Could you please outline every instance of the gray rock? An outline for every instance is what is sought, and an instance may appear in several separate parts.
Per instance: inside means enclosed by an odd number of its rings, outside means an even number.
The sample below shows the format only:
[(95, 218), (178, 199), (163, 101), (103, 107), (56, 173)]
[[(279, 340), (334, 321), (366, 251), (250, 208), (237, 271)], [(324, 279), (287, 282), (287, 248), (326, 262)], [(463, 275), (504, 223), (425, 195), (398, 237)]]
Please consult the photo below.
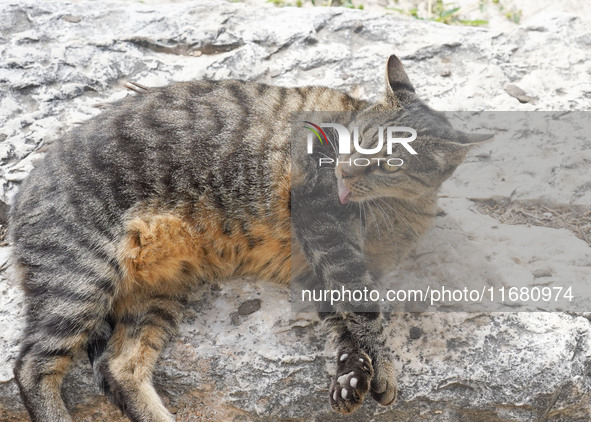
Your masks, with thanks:
[(532, 102), (536, 99), (535, 98), (527, 95), (527, 94), (524, 90), (517, 86), (513, 84), (510, 84), (504, 87), (505, 91), (511, 96), (517, 99), (518, 99), (518, 101), (522, 103), (527, 103)]
[(243, 302), (238, 308), (238, 314), (241, 315), (249, 315), (259, 310), (261, 306), (261, 300), (259, 299), (253, 299)]
[[(560, 15), (550, 16), (535, 22), (536, 31), (521, 28), (509, 33), (495, 33), (479, 28), (457, 27), (337, 8), (251, 8), (242, 4), (204, 2), (148, 7), (138, 3), (70, 3), (26, 1), (0, 3), (0, 134), (1, 198), (8, 204), (19, 183), (51, 143), (72, 126), (100, 112), (97, 106), (129, 94), (123, 86), (129, 79), (151, 87), (181, 80), (239, 78), (288, 86), (323, 84), (372, 100), (383, 92), (383, 60), (393, 52), (401, 57), (420, 95), (440, 110), (559, 110), (590, 109), (588, 18)], [(192, 314), (159, 363), (154, 380), (167, 405), (181, 421), (272, 420), (308, 421), (351, 420), (386, 421), (587, 421), (591, 419), (591, 328), (586, 314), (548, 313), (481, 313), (391, 314), (387, 321), (401, 392), (395, 406), (384, 410), (368, 400), (353, 419), (337, 416), (329, 410), (327, 390), (334, 364), (333, 350), (324, 346), (324, 335), (316, 315), (292, 312), (286, 288), (263, 282), (236, 280), (202, 292), (191, 304)], [(548, 227), (513, 226), (477, 212), (468, 197), (508, 200), (516, 190), (530, 203), (553, 198), (557, 204), (591, 206), (591, 185), (573, 182), (588, 174), (588, 158), (583, 148), (562, 151), (558, 177), (550, 160), (526, 171), (513, 162), (509, 146), (494, 142), (480, 148), (442, 189), (444, 212), (397, 277), (411, 286), (418, 278), (461, 281), (476, 276), (495, 282), (510, 274), (543, 282), (547, 274), (588, 278), (591, 256), (589, 245), (567, 230)], [(20, 421), (26, 418), (10, 370), (18, 351), (18, 339), (23, 327), (23, 297), (8, 267), (9, 248), (0, 251), (0, 421)], [(99, 393), (92, 380), (89, 366), (82, 355), (65, 382), (64, 397), (79, 421), (119, 421), (122, 416)], [(535, 104), (520, 104), (504, 92), (505, 85), (517, 84), (526, 92), (542, 94)], [(564, 194), (565, 188), (576, 189), (576, 196)], [(519, 178), (536, 181), (524, 187)]]

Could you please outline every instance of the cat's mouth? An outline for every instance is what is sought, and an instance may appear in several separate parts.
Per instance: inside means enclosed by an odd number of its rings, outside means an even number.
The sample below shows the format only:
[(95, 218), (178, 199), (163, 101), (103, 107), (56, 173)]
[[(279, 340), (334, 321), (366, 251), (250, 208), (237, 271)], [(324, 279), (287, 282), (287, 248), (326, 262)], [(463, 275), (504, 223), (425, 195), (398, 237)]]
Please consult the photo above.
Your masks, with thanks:
[(337, 182), (338, 192), (340, 202), (344, 205), (348, 203), (352, 194), (352, 192), (347, 188), (342, 180), (343, 179), (337, 178)]

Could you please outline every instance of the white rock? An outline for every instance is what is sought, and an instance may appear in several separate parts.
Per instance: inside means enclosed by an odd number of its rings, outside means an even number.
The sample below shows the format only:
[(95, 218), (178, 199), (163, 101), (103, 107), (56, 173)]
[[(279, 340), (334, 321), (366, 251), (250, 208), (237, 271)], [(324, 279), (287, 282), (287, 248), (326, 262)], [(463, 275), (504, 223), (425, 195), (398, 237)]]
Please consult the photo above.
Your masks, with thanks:
[[(338, 8), (251, 8), (237, 3), (201, 2), (150, 7), (134, 2), (119, 4), (97, 2), (77, 4), (28, 0), (0, 3), (0, 155), (3, 178), (0, 192), (8, 203), (20, 180), (7, 170), (30, 169), (38, 155), (31, 153), (40, 143), (50, 144), (76, 123), (100, 112), (93, 105), (125, 96), (122, 81), (133, 80), (153, 87), (177, 80), (239, 78), (289, 86), (325, 84), (373, 100), (383, 93), (383, 61), (392, 52), (400, 56), (419, 94), (439, 110), (590, 110), (591, 104), (588, 59), (590, 18), (556, 14), (537, 18), (535, 25), (504, 33), (475, 28), (452, 26)], [(393, 408), (384, 411), (368, 397), (356, 415), (357, 420), (521, 420), (590, 421), (591, 386), (588, 370), (591, 359), (591, 339), (587, 314), (545, 313), (438, 313), (390, 315), (388, 325), (401, 394)], [(207, 291), (192, 306), (193, 314), (158, 364), (154, 381), (180, 420), (191, 419), (196, 412), (223, 418), (329, 420), (334, 416), (327, 402), (326, 372), (335, 373), (334, 350), (323, 345), (324, 332), (314, 314), (291, 314), (286, 289), (268, 283), (235, 281)], [(507, 143), (493, 141), (475, 150), (442, 191), (445, 217), (441, 217), (395, 280), (406, 286), (428, 278), (462, 285), (477, 277), (494, 285), (518, 279), (528, 285), (540, 268), (566, 283), (570, 277), (582, 279), (590, 274), (589, 246), (568, 231), (542, 227), (508, 226), (477, 212), (470, 198), (522, 199), (535, 203), (548, 200), (561, 204), (591, 205), (586, 138), (555, 147), (540, 139), (515, 156)], [(24, 420), (23, 408), (11, 375), (23, 323), (23, 295), (8, 271), (0, 278), (0, 419), (10, 422)], [(82, 359), (65, 381), (64, 396), (80, 420), (118, 420), (119, 412), (97, 393), (88, 363)], [(231, 317), (246, 297), (262, 299), (260, 311), (248, 318)], [(511, 82), (537, 98), (536, 103), (521, 104), (502, 89)], [(408, 330), (418, 326), (424, 332), (419, 339), (409, 339)], [(450, 77), (441, 77), (442, 70), (450, 70)]]

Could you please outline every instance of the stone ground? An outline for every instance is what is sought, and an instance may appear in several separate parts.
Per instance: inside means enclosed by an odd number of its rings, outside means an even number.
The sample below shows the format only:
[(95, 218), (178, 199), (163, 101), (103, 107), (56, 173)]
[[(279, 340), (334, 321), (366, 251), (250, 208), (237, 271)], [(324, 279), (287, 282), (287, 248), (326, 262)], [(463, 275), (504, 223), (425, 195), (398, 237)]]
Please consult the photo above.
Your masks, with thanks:
[[(439, 110), (571, 111), (591, 108), (591, 18), (561, 13), (537, 15), (521, 25), (503, 30), (449, 26), (378, 13), (337, 8), (267, 8), (234, 3), (203, 2), (148, 6), (137, 3), (41, 3), (30, 0), (0, 2), (0, 196), (8, 204), (21, 181), (49, 145), (73, 125), (101, 112), (97, 105), (129, 94), (122, 86), (129, 79), (154, 87), (178, 80), (238, 78), (289, 86), (323, 84), (372, 100), (383, 92), (383, 65), (391, 52), (400, 56), (419, 94)], [(291, 312), (287, 290), (265, 282), (239, 280), (220, 286), (212, 286), (193, 301), (191, 316), (159, 364), (154, 381), (179, 421), (354, 421), (589, 421), (591, 417), (591, 339), (589, 313), (547, 312), (396, 313), (389, 316), (388, 323), (401, 392), (393, 408), (383, 409), (368, 401), (354, 417), (339, 417), (329, 411), (327, 389), (333, 367), (331, 348), (324, 346), (321, 326), (313, 314)], [(493, 285), (566, 283), (573, 280), (591, 286), (590, 210), (591, 204), (589, 117), (578, 115), (583, 136), (555, 139), (542, 136), (510, 139), (502, 136), (476, 149), (442, 189), (440, 202), (443, 213), (410, 260), (396, 276), (401, 285), (427, 280), (461, 285), (475, 279)], [(26, 420), (11, 373), (22, 325), (22, 295), (10, 275), (9, 245), (0, 248), (0, 421)], [(79, 421), (116, 421), (122, 418), (97, 391), (91, 380), (89, 366), (82, 358), (65, 382), (64, 396)]]

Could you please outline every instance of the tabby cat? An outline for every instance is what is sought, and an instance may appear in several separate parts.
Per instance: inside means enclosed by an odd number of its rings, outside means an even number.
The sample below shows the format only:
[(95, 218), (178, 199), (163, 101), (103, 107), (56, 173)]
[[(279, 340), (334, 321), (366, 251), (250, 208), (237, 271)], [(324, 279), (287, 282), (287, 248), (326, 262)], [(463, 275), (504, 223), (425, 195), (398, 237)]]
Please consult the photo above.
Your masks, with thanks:
[[(101, 389), (132, 421), (174, 421), (152, 385), (152, 373), (159, 356), (182, 319), (189, 292), (205, 281), (244, 276), (287, 283), (293, 276), (320, 287), (369, 285), (391, 269), (430, 226), (436, 211), (437, 189), (462, 161), (469, 146), (485, 139), (455, 131), (442, 115), (430, 109), (416, 95), (399, 59), (392, 55), (387, 62), (387, 92), (381, 100), (372, 104), (326, 87), (287, 88), (234, 80), (178, 83), (125, 98), (55, 143), (21, 186), (11, 210), (11, 239), (14, 246), (14, 263), (26, 294), (27, 326), (14, 372), (26, 407), (33, 421), (72, 421), (60, 395), (61, 382), (78, 352), (86, 349)], [(345, 163), (328, 172), (310, 168), (309, 162), (292, 161), (289, 137), (291, 113), (305, 110), (352, 111), (365, 121), (360, 137), (366, 147), (376, 142), (375, 127), (393, 125), (416, 128), (419, 137), (412, 143), (419, 156), (404, 155), (404, 166), (356, 168)], [(367, 392), (380, 404), (389, 406), (396, 398), (396, 382), (379, 311), (344, 303), (319, 314), (337, 339), (337, 372), (329, 390), (329, 400), (335, 411), (346, 414), (360, 407)], [(359, 206), (373, 207), (370, 198), (379, 198), (396, 214), (373, 213), (373, 220), (359, 217)], [(385, 230), (387, 217), (396, 242), (376, 239)], [(323, 188), (332, 194), (317, 195)], [(390, 121), (382, 121), (385, 111)]]

